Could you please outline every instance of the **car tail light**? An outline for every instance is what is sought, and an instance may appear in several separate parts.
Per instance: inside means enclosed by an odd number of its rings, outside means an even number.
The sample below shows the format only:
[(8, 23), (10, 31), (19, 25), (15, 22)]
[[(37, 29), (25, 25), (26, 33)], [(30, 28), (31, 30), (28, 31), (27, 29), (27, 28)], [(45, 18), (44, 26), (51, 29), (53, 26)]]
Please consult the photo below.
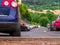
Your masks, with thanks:
[(18, 5), (17, 2), (13, 1), (11, 2), (11, 6), (15, 8), (19, 6)]
[(5, 1), (1, 4), (4, 6), (9, 6), (9, 2), (7, 1)]
[(2, 6), (10, 6), (16, 8), (18, 7), (18, 3), (15, 1), (7, 0), (2, 2)]

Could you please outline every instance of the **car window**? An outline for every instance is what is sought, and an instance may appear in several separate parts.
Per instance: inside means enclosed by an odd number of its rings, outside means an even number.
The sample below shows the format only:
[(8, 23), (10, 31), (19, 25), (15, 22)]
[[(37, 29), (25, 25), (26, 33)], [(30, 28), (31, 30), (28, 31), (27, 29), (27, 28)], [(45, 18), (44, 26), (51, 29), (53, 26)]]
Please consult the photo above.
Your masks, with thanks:
[(10, 9), (11, 8), (5, 7), (0, 7), (0, 15), (9, 15)]

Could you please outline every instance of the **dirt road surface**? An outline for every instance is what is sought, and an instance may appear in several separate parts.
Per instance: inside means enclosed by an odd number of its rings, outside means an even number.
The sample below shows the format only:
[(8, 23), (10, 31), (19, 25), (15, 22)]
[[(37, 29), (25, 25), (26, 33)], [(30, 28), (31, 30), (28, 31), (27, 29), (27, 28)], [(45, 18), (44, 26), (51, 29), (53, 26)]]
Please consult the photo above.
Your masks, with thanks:
[(5, 38), (1, 37), (0, 38), (0, 45), (60, 45), (60, 37), (58, 38), (29, 38), (17, 37), (3, 37)]
[[(0, 36), (0, 45), (60, 45), (60, 32), (53, 32), (53, 31), (51, 31), (49, 32), (45, 30), (46, 28), (43, 27), (37, 28), (36, 29), (33, 29), (29, 31), (26, 31), (26, 32), (21, 32), (21, 37), (11, 37), (11, 36)], [(45, 31), (44, 31), (45, 30)]]
[[(47, 11), (48, 10), (43, 10), (42, 12), (29, 9), (28, 10), (29, 12), (38, 13), (46, 13)], [(60, 10), (49, 10), (52, 12), (57, 15), (59, 15), (60, 14)]]

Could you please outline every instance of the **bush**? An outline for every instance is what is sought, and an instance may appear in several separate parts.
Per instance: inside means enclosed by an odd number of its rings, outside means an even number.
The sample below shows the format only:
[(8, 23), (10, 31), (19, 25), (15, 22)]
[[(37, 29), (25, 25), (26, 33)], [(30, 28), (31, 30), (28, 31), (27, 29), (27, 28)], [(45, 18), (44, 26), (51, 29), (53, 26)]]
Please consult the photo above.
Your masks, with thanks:
[(41, 14), (39, 13), (34, 13), (30, 12), (27, 10), (27, 6), (24, 4), (20, 4), (22, 5), (19, 5), (21, 16), (21, 17), (26, 19), (32, 24), (36, 24), (36, 25), (40, 24), (42, 26), (46, 26), (48, 22), (49, 23), (50, 23), (55, 20), (57, 16), (52, 12), (48, 11), (47, 12), (46, 14), (42, 13)]
[(20, 9), (21, 16), (25, 17), (25, 16), (27, 9), (26, 5), (24, 4), (20, 4), (19, 7), (19, 11)]
[(33, 13), (31, 16), (31, 22), (39, 23), (39, 19), (40, 17), (37, 13)]
[(30, 19), (31, 15), (30, 17), (30, 12), (28, 12), (27, 7), (28, 6), (24, 4), (20, 4), (19, 7), (21, 15), (22, 18), (26, 18), (28, 20), (32, 20)]
[(41, 16), (39, 17), (46, 17), (46, 14), (42, 13), (38, 14)]
[(56, 16), (53, 12), (47, 11), (46, 15), (50, 21), (51, 22), (55, 20), (56, 18)]
[(45, 26), (46, 28), (46, 26), (49, 22), (49, 21), (48, 17), (41, 17), (39, 21), (39, 22), (41, 26)]

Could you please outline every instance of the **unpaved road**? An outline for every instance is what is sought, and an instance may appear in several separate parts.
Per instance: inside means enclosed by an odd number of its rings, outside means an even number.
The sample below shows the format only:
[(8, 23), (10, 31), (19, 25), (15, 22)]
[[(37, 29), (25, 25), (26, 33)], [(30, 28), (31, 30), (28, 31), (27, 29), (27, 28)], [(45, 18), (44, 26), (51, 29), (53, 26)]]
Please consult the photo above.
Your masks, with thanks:
[(17, 37), (3, 37), (5, 38), (1, 37), (0, 38), (0, 45), (60, 45), (60, 38), (27, 38), (23, 37), (25, 38)]
[[(60, 32), (56, 31), (48, 31), (48, 29), (44, 27), (39, 27), (41, 28), (36, 28), (29, 31), (27, 31), (21, 32), (21, 37), (11, 37), (7, 34), (0, 33), (0, 35), (3, 35), (2, 37), (0, 36), (0, 45), (60, 45)], [(9, 37), (4, 37), (5, 34), (7, 36)]]
[[(46, 13), (48, 10), (47, 10), (39, 11), (28, 9), (29, 12), (38, 13)], [(60, 10), (49, 10), (49, 11), (53, 12), (54, 14), (59, 15), (60, 14)]]
[[(50, 31), (46, 28), (45, 27), (41, 27), (39, 28), (35, 28), (29, 31), (25, 31), (21, 32), (21, 37), (60, 37), (60, 31)], [(0, 32), (0, 36), (9, 36), (9, 34), (1, 33)]]
[(43, 27), (39, 27), (41, 28), (36, 28), (31, 30), (27, 32), (28, 31), (24, 32), (21, 32), (21, 37), (60, 37), (60, 31), (49, 31), (47, 28)]

